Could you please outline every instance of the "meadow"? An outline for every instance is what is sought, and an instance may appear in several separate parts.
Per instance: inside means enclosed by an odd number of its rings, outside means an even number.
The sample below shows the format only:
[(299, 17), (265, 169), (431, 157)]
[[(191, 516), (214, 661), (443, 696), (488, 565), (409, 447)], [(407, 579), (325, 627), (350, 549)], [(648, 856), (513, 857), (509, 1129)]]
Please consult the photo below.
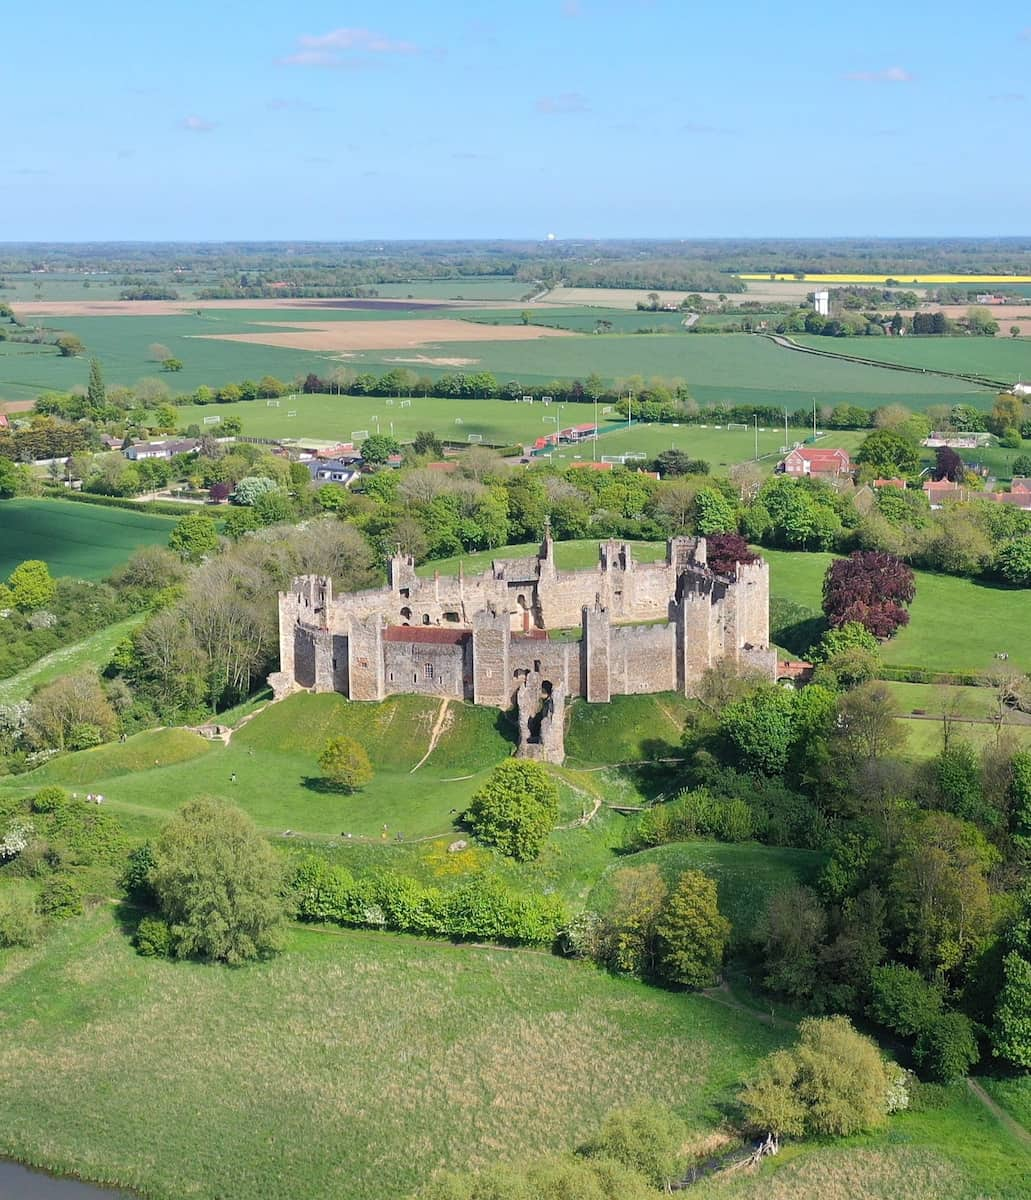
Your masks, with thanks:
[(54, 577), (71, 576), (88, 579), (101, 579), (143, 545), (166, 545), (176, 518), (67, 501), (17, 498), (1, 502), (4, 534), (0, 540), (0, 578), (6, 578), (14, 567), (26, 559), (42, 559), (47, 562)]
[(802, 281), (810, 283), (871, 284), (883, 284), (889, 279), (894, 279), (901, 285), (911, 284), (924, 285), (963, 284), (992, 284), (1005, 287), (1010, 284), (1031, 283), (1031, 275), (980, 275), (936, 273), (909, 275), (901, 273), (894, 275), (879, 275), (858, 273), (826, 274), (813, 274), (801, 273), (743, 274), (739, 276), (742, 280), (759, 282), (772, 281), (799, 282), (799, 274)]
[(283, 956), (238, 971), (136, 957), (116, 914), (104, 904), (87, 918), (66, 924), (41, 950), (0, 954), (6, 1013), (0, 1059), (0, 1153), (140, 1189), (154, 1200), (227, 1196), (399, 1199), (438, 1170), (475, 1168), (568, 1149), (592, 1131), (609, 1108), (643, 1097), (662, 1098), (679, 1109), (698, 1137), (718, 1123), (738, 1081), (757, 1057), (785, 1041), (788, 1036), (700, 996), (667, 993), (541, 953), (451, 945), (377, 933), (296, 929)]

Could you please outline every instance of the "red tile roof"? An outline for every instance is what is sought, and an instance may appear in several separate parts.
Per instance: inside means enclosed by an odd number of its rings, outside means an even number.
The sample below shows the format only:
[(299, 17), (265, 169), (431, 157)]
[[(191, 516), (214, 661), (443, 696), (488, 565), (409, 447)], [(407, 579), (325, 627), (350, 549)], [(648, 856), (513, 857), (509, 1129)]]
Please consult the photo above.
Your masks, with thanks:
[(448, 645), (460, 645), (472, 635), (468, 629), (454, 629), (431, 626), (387, 626), (384, 632), (384, 640), (388, 642)]

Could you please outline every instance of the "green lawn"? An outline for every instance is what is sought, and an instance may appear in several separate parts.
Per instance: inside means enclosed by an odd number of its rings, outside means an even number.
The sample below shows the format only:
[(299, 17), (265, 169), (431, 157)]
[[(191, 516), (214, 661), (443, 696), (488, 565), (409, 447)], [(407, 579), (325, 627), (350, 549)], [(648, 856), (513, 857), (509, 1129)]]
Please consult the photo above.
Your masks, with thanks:
[(1031, 1133), (1031, 1075), (1023, 1074), (1012, 1077), (995, 1079), (981, 1078), (979, 1081), (992, 1098), (1026, 1129)]
[[(1026, 628), (1031, 609), (1027, 590), (1003, 588), (968, 579), (916, 570), (916, 596), (910, 610), (911, 621), (883, 646), (882, 653), (887, 664), (913, 666), (941, 671), (988, 671), (999, 664), (994, 655), (1002, 651), (1009, 654), (1008, 666), (1031, 671), (1031, 647)], [(786, 599), (819, 613), (824, 573), (834, 556), (762, 549), (771, 566), (771, 597)]]
[(134, 630), (145, 618), (145, 613), (136, 615), (103, 629), (80, 641), (52, 652), (17, 674), (0, 682), (0, 705), (13, 703), (27, 698), (35, 688), (86, 666), (102, 669), (110, 660), (116, 646)]
[(68, 501), (18, 498), (0, 502), (0, 520), (3, 524), (3, 535), (0, 539), (0, 578), (5, 578), (15, 566), (27, 559), (42, 559), (47, 562), (53, 575), (100, 579), (125, 560), (141, 545), (166, 545), (176, 518)]
[(666, 756), (679, 754), (685, 720), (691, 702), (675, 692), (649, 695), (614, 696), (608, 705), (596, 705), (575, 699), (570, 706), (566, 739), (567, 760), (572, 764), (593, 763), (631, 763), (654, 758), (657, 753)]
[(0, 1048), (0, 1153), (140, 1189), (155, 1200), (235, 1196), (238, 1200), (402, 1198), (439, 1168), (460, 1170), (567, 1149), (593, 1130), (607, 1109), (644, 1096), (674, 1104), (697, 1130), (716, 1124), (742, 1073), (785, 1036), (704, 998), (668, 993), (540, 953), (456, 946), (376, 933), (295, 931), (286, 954), (271, 962), (235, 970), (138, 958), (106, 907), (87, 918), (66, 924), (40, 951), (0, 953), (0, 978), (4, 983), (4, 1035)]

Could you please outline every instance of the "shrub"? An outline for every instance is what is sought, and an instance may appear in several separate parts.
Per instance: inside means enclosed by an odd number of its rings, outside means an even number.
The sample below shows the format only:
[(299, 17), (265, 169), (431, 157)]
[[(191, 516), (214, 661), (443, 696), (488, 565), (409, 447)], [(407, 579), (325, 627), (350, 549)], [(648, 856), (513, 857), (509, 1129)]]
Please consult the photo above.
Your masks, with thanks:
[(718, 911), (716, 882), (700, 871), (689, 870), (682, 873), (662, 912), (655, 929), (661, 975), (670, 981), (693, 988), (709, 987), (718, 980), (731, 930), (730, 922)]
[(52, 813), (65, 806), (69, 800), (68, 794), (61, 788), (54, 786), (48, 786), (39, 790), (32, 798), (30, 807), (34, 813)]
[(642, 1175), (656, 1188), (665, 1189), (676, 1175), (680, 1148), (684, 1140), (685, 1130), (683, 1123), (666, 1107), (658, 1103), (643, 1102), (633, 1106), (611, 1111), (605, 1118), (599, 1131), (580, 1148), (580, 1153), (589, 1158), (611, 1160)]
[(134, 939), (134, 944), (140, 956), (168, 958), (172, 956), (174, 946), (172, 930), (167, 922), (158, 917), (149, 916), (143, 918), (138, 925)]
[(750, 1126), (758, 1131), (779, 1134), (845, 1136), (878, 1128), (886, 1122), (893, 1081), (875, 1043), (858, 1033), (846, 1017), (837, 1016), (802, 1021), (798, 1043), (793, 1049), (777, 1051), (760, 1062), (759, 1067), (739, 1096)]
[(474, 796), (464, 817), (478, 838), (518, 861), (527, 861), (536, 858), (555, 824), (558, 814), (558, 790), (547, 771), (539, 763), (509, 758), (494, 769), (484, 786)]
[(943, 993), (941, 987), (926, 981), (919, 972), (898, 963), (875, 968), (871, 974), (871, 999), (869, 1009), (870, 1015), (880, 1024), (904, 1037), (913, 1037), (939, 1017), (943, 1008)]
[(43, 923), (29, 898), (18, 893), (0, 893), (0, 948), (15, 947), (30, 947), (38, 942), (42, 932)]
[(66, 875), (55, 875), (46, 881), (39, 895), (38, 910), (44, 916), (60, 921), (83, 913), (82, 892), (76, 880)]
[(119, 881), (130, 900), (138, 904), (150, 905), (156, 903), (156, 897), (150, 881), (150, 875), (156, 863), (152, 844), (148, 841), (130, 851), (125, 869)]

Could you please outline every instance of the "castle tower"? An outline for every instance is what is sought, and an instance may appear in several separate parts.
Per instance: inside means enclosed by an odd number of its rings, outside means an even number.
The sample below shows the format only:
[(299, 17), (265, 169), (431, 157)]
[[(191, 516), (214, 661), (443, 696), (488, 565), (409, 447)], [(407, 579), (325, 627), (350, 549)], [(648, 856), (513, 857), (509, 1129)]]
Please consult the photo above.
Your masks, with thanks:
[(607, 703), (611, 698), (610, 659), (611, 647), (611, 624), (608, 610), (602, 606), (599, 598), (593, 608), (584, 607), (582, 611), (582, 626), (581, 669), (584, 677), (582, 681), (582, 693), (588, 702)]
[(492, 609), (483, 609), (473, 615), (473, 701), (479, 705), (490, 705), (506, 709), (510, 707), (513, 689), (509, 665), (510, 637), (510, 618), (507, 612), (499, 613)]

